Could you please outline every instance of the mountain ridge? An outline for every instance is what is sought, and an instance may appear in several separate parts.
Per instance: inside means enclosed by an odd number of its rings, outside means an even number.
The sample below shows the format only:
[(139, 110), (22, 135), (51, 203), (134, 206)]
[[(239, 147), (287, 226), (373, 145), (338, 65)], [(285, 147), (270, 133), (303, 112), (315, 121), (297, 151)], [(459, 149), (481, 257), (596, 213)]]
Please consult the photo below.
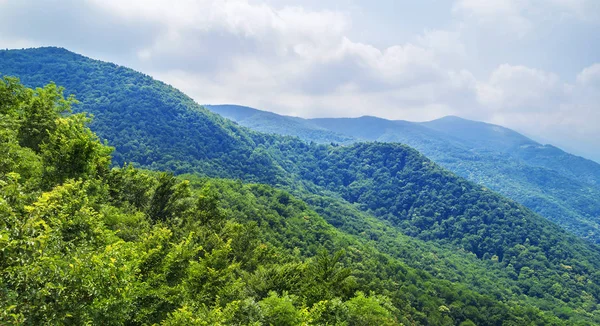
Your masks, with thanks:
[[(34, 90), (24, 88), (13, 78), (1, 78), (0, 84), (0, 214), (0, 324), (59, 324), (264, 325), (381, 324), (390, 325), (520, 322), (561, 325), (566, 323), (552, 313), (529, 306), (524, 308), (503, 298), (511, 294), (480, 275), (476, 279), (487, 284), (476, 292), (465, 285), (430, 275), (422, 266), (410, 266), (406, 260), (418, 263), (417, 259), (396, 258), (377, 249), (361, 235), (346, 233), (329, 224), (306, 204), (284, 191), (262, 184), (243, 184), (237, 180), (211, 179), (190, 175), (176, 178), (171, 174), (138, 169), (131, 166), (109, 169), (111, 149), (86, 127), (85, 113), (69, 114), (72, 99), (64, 99), (59, 88), (52, 84)], [(444, 261), (447, 255), (458, 259), (444, 263), (460, 262), (481, 269), (475, 258), (446, 251), (400, 234), (380, 223), (362, 219), (366, 232), (385, 240), (417, 257), (432, 249)], [(432, 273), (435, 267), (445, 267), (443, 272), (452, 274), (453, 266), (433, 262), (425, 265)], [(46, 126), (46, 133), (36, 133), (31, 126)], [(497, 266), (489, 265), (494, 271), (502, 274)]]
[[(391, 120), (375, 117), (301, 119), (305, 123), (287, 130), (285, 134), (298, 136), (306, 140), (324, 143), (335, 142), (327, 133), (315, 129), (313, 125), (347, 137), (342, 144), (346, 145), (361, 141), (380, 141), (405, 143), (417, 149), (441, 165), (470, 180), (486, 186), (524, 204), (570, 231), (596, 243), (600, 243), (600, 204), (600, 186), (600, 166), (592, 161), (571, 155), (550, 145), (542, 145), (510, 129), (486, 123), (451, 116), (426, 122), (418, 123), (402, 120)], [(254, 112), (251, 123), (246, 120), (237, 118), (235, 114), (236, 107), (229, 107), (226, 116), (250, 128), (264, 132), (278, 132), (269, 121), (261, 118), (265, 111)], [(497, 129), (508, 135), (508, 141), (504, 138), (497, 139)], [(474, 129), (485, 131), (481, 133), (473, 133), (467, 126), (474, 124)], [(206, 106), (219, 114), (223, 107)], [(479, 139), (492, 138), (488, 144)], [(447, 122), (459, 122), (459, 128)], [(467, 131), (453, 132), (461, 127)], [(559, 187), (569, 188), (567, 192)], [(554, 176), (549, 179), (544, 176)]]
[[(449, 172), (406, 145), (372, 142), (344, 146), (311, 144), (294, 137), (268, 135), (251, 131), (201, 108), (185, 95), (169, 86), (133, 71), (92, 60), (72, 60), (44, 50), (23, 52), (0, 52), (0, 71), (21, 77), (26, 82), (40, 86), (52, 80), (65, 85), (68, 93), (75, 92), (82, 102), (78, 110), (91, 111), (100, 122), (90, 124), (104, 138), (110, 137), (121, 162), (132, 162), (151, 169), (170, 170), (177, 173), (199, 173), (204, 176), (240, 179), (245, 182), (259, 182), (290, 191), (324, 215), (328, 222), (350, 232), (398, 257), (402, 257), (402, 245), (367, 223), (362, 231), (356, 223), (379, 221), (382, 230), (389, 230), (390, 234), (409, 234), (417, 244), (421, 242), (436, 250), (455, 250), (458, 256), (468, 258), (481, 274), (466, 280), (464, 276), (472, 274), (467, 267), (455, 262), (453, 267), (459, 280), (483, 293), (481, 283), (496, 283), (490, 286), (505, 288), (500, 292), (491, 292), (506, 303), (513, 300), (536, 307), (566, 320), (577, 317), (583, 320), (594, 320), (600, 295), (600, 281), (596, 272), (600, 267), (600, 253), (597, 247), (576, 238), (517, 203)], [(440, 268), (434, 253), (426, 262), (441, 278), (453, 273)], [(276, 211), (284, 214), (290, 199), (281, 194), (274, 205)], [(46, 63), (31, 72), (28, 68), (41, 59)], [(356, 220), (348, 224), (346, 219), (354, 213)]]

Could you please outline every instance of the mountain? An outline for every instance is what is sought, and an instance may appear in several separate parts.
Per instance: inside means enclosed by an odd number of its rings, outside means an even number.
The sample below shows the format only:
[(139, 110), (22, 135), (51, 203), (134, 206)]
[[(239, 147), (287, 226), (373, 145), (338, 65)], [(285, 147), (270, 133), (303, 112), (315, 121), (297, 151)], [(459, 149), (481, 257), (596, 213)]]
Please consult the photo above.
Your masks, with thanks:
[[(252, 155), (256, 146), (265, 137), (249, 132), (241, 132), (238, 126), (211, 113), (174, 88), (130, 69), (110, 63), (95, 61), (60, 48), (43, 48), (27, 51), (0, 51), (0, 70), (3, 74), (18, 76), (25, 85), (39, 87), (51, 81), (66, 88), (67, 92), (73, 95), (83, 103), (72, 108), (76, 112), (88, 112), (94, 116), (92, 129), (116, 148), (113, 158), (115, 164), (121, 166), (126, 162), (134, 162), (144, 166), (180, 172), (201, 171), (212, 176), (246, 178), (257, 173), (263, 176), (276, 178), (277, 172), (267, 159), (262, 161), (258, 155), (252, 156), (252, 164), (244, 164)], [(255, 181), (266, 181), (256, 177)]]
[(352, 137), (345, 136), (328, 130), (311, 123), (305, 119), (278, 115), (270, 112), (262, 111), (243, 106), (231, 105), (203, 105), (208, 109), (224, 117), (237, 122), (242, 125), (251, 129), (261, 132), (274, 134), (295, 136), (319, 143), (327, 143), (331, 142), (340, 143), (347, 143), (355, 141)]
[(467, 142), (477, 149), (504, 153), (521, 160), (532, 166), (547, 168), (554, 170), (570, 178), (595, 186), (600, 189), (600, 164), (582, 157), (570, 154), (552, 145), (542, 145), (512, 130), (496, 125), (454, 117), (446, 117), (421, 124), (430, 128), (458, 138)]
[[(331, 265), (314, 254), (320, 246), (329, 246), (328, 238), (313, 235), (321, 226), (301, 223), (321, 216), (326, 228), (338, 234), (333, 242), (357, 255), (375, 250), (383, 255), (370, 260), (353, 260), (355, 283), (393, 300), (391, 305), (417, 324), (456, 324), (477, 317), (477, 324), (591, 324), (600, 322), (600, 249), (571, 235), (517, 203), (451, 173), (404, 144), (362, 143), (345, 146), (309, 144), (295, 137), (271, 135), (251, 131), (202, 108), (174, 88), (129, 69), (76, 55), (61, 48), (0, 51), (0, 72), (19, 77), (27, 86), (40, 87), (51, 81), (65, 86), (67, 93), (75, 93), (81, 103), (74, 107), (76, 112), (92, 112), (97, 120), (89, 126), (114, 147), (117, 166), (129, 161), (146, 168), (192, 174), (191, 181), (198, 175), (242, 180), (226, 181), (243, 193), (243, 182), (263, 182), (281, 190), (259, 185), (256, 191), (272, 209), (255, 207), (248, 201), (235, 201), (235, 191), (218, 190), (215, 196), (223, 196), (222, 207), (231, 209), (230, 219), (244, 216), (240, 211), (255, 215), (264, 228), (244, 238), (248, 240), (270, 232), (300, 239), (289, 246), (290, 256), (266, 250), (259, 263), (273, 262), (255, 277), (272, 282), (254, 300), (268, 307), (279, 302), (289, 310), (330, 309), (325, 302), (320, 307), (298, 305), (289, 289), (299, 292), (299, 287), (281, 283), (296, 277), (299, 266), (291, 268), (274, 266), (309, 259)], [(241, 243), (230, 256), (225, 242), (214, 248), (211, 239), (227, 241), (228, 237), (193, 236), (180, 225), (211, 224), (211, 216), (219, 216), (208, 194), (200, 193), (196, 199), (174, 194), (186, 194), (185, 187), (165, 176), (153, 181), (132, 172), (121, 177), (117, 169), (108, 185), (92, 183), (84, 189), (65, 178), (66, 187), (49, 184), (50, 193), (42, 196), (36, 188), (15, 188), (14, 181), (3, 180), (2, 187), (9, 194), (29, 193), (25, 189), (38, 191), (17, 202), (23, 205), (10, 216), (29, 212), (31, 206), (44, 208), (49, 199), (76, 201), (31, 216), (48, 219), (55, 212), (65, 220), (65, 239), (53, 233), (47, 237), (59, 241), (55, 247), (86, 261), (85, 252), (112, 252), (90, 238), (82, 254), (75, 253), (70, 241), (89, 228), (69, 217), (102, 216), (127, 236), (135, 236), (135, 229), (151, 222), (174, 223), (178, 228), (165, 225), (176, 237), (174, 241), (158, 240), (158, 244), (139, 244), (152, 259), (145, 264), (126, 266), (152, 272), (141, 276), (154, 291), (127, 302), (100, 299), (92, 305), (98, 315), (115, 307), (126, 308), (141, 304), (147, 317), (155, 311), (171, 311), (171, 317), (209, 316), (209, 311), (227, 308), (237, 293), (249, 293), (245, 284), (253, 270), (231, 268), (234, 274), (216, 272), (245, 261)], [(18, 270), (11, 264), (11, 281), (28, 279), (19, 276), (40, 271), (35, 249), (31, 266)], [(14, 179), (13, 155), (2, 156), (3, 173)], [(35, 160), (30, 149), (23, 149), (19, 167)], [(172, 253), (149, 250), (163, 243), (174, 243)], [(308, 287), (304, 297), (323, 298), (318, 287)], [(356, 294), (358, 304), (388, 314)], [(96, 180), (95, 169), (84, 169), (82, 180)], [(28, 287), (34, 295), (39, 284), (55, 284), (50, 277)], [(342, 310), (354, 306), (334, 291), (333, 297), (340, 296)], [(294, 213), (295, 196), (307, 205)], [(68, 149), (88, 147), (70, 147), (68, 140), (79, 137), (53, 137), (64, 142)], [(413, 273), (403, 272), (396, 263), (416, 268)], [(68, 163), (41, 169), (51, 174)], [(207, 306), (180, 306), (198, 299)], [(223, 308), (214, 301), (216, 293), (223, 298)], [(153, 242), (152, 233), (141, 233), (141, 237)], [(386, 298), (372, 297), (379, 304), (385, 306)], [(200, 260), (188, 268), (189, 256)], [(0, 213), (11, 212), (11, 205), (4, 205)], [(202, 287), (204, 280), (212, 280), (213, 287)], [(65, 160), (73, 155), (49, 155)], [(67, 288), (79, 289), (77, 283), (67, 283)], [(8, 149), (25, 145), (13, 141)], [(73, 293), (73, 303), (83, 291)], [(114, 197), (107, 204), (105, 192)], [(429, 304), (430, 298), (445, 298)], [(296, 226), (283, 223), (289, 218)], [(69, 269), (68, 261), (58, 264)], [(73, 214), (71, 208), (84, 206)], [(240, 227), (235, 225), (227, 232), (233, 232)], [(221, 257), (237, 257), (239, 262)], [(101, 271), (88, 277), (101, 277)], [(44, 225), (36, 219), (32, 225)], [(375, 269), (380, 277), (372, 278)], [(365, 246), (353, 247), (357, 241)], [(189, 285), (199, 286), (191, 291)]]
[(420, 123), (431, 129), (439, 131), (464, 141), (473, 147), (501, 152), (509, 152), (514, 149), (523, 146), (540, 145), (532, 140), (510, 129), (499, 126), (476, 121), (469, 120), (454, 116), (447, 116), (442, 118), (427, 122)]
[[(63, 98), (55, 85), (36, 90), (25, 89), (11, 78), (0, 82), (0, 151), (4, 154), (0, 162), (0, 321), (3, 325), (74, 324), (249, 325), (402, 324), (512, 323), (561, 324), (561, 319), (531, 307), (525, 308), (477, 293), (463, 285), (434, 277), (374, 248), (367, 242), (337, 230), (304, 203), (285, 192), (265, 185), (244, 184), (231, 180), (200, 178), (194, 175), (179, 180), (172, 175), (136, 169), (131, 166), (109, 170), (111, 149), (87, 128), (84, 114), (68, 114), (72, 102)], [(32, 126), (46, 126), (45, 133), (36, 133)]]
[[(595, 243), (600, 243), (600, 190), (598, 186), (600, 178), (600, 164), (570, 154), (550, 145), (542, 145), (514, 131), (500, 126), (453, 117), (447, 117), (424, 123), (388, 120), (374, 117), (305, 119), (276, 115), (272, 113), (239, 106), (206, 106), (211, 110), (235, 121), (242, 125), (263, 132), (284, 133), (273, 126), (285, 126), (285, 134), (298, 136), (306, 140), (327, 144), (343, 137), (348, 137), (339, 143), (346, 144), (361, 141), (399, 142), (413, 147), (446, 168), (470, 180), (483, 185), (521, 203), (571, 232)], [(327, 133), (333, 133), (335, 137), (327, 138)], [(288, 120), (294, 121), (293, 125), (284, 123)]]

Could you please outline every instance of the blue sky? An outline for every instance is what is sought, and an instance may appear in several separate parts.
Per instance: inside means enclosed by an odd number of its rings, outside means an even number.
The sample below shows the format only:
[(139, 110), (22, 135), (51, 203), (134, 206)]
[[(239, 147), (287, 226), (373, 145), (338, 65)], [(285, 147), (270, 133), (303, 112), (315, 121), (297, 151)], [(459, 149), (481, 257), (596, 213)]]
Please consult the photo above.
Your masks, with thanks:
[(544, 142), (549, 142), (575, 153), (600, 161), (600, 29), (600, 0), (472, 0), (422, 1), (286, 0), (173, 0), (169, 1), (147, 0), (116, 1), (112, 0), (58, 1), (0, 0), (0, 19), (4, 22), (0, 34), (0, 48), (16, 48), (47, 45), (61, 46), (88, 56), (129, 66), (176, 86), (201, 103), (236, 103), (285, 114), (307, 117), (329, 117), (374, 115), (387, 118), (421, 121), (451, 115), (501, 124)]

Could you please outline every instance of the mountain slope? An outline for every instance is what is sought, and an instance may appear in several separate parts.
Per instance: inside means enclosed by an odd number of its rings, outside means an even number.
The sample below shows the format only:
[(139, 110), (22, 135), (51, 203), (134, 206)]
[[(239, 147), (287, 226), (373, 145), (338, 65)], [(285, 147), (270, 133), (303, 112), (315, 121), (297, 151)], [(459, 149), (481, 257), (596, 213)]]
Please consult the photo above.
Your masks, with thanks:
[(354, 140), (350, 137), (335, 133), (311, 123), (307, 120), (293, 117), (282, 116), (269, 112), (257, 110), (247, 107), (235, 105), (204, 105), (207, 109), (231, 120), (235, 121), (244, 126), (260, 132), (294, 136), (298, 136), (302, 138), (319, 143), (326, 143), (330, 142), (341, 143), (348, 143)]
[[(295, 138), (265, 135), (242, 128), (197, 106), (188, 98), (181, 102), (175, 101), (182, 94), (170, 87), (127, 69), (77, 56), (60, 49), (39, 49), (22, 51), (0, 51), (0, 70), (19, 76), (29, 83), (40, 83), (63, 78), (66, 82), (73, 78), (88, 87), (77, 94), (82, 102), (79, 110), (90, 108), (103, 123), (90, 125), (108, 138), (112, 129), (124, 131), (115, 140), (120, 159), (153, 168), (176, 168), (178, 172), (197, 172), (211, 176), (222, 176), (283, 186), (304, 199), (333, 225), (350, 234), (353, 226), (345, 223), (343, 217), (358, 209), (357, 218), (377, 216), (391, 235), (401, 230), (417, 238), (429, 241), (429, 245), (442, 251), (453, 250), (476, 266), (482, 275), (470, 280), (460, 277), (460, 281), (481, 292), (481, 278), (509, 285), (510, 292), (497, 296), (504, 301), (536, 306), (565, 320), (598, 320), (600, 254), (598, 249), (568, 234), (519, 205), (445, 171), (412, 149), (396, 144), (359, 144), (347, 147), (307, 144)], [(401, 246), (385, 246), (388, 242), (394, 245), (393, 236), (382, 237), (387, 232), (376, 232), (372, 224), (362, 224), (366, 227), (358, 235), (374, 242), (380, 249), (396, 258), (402, 258)], [(43, 70), (29, 71), (29, 67), (39, 61), (48, 61)], [(455, 263), (457, 274), (470, 274), (469, 267)], [(97, 106), (104, 98), (114, 100), (118, 110), (110, 107), (111, 100), (106, 100), (106, 106)], [(280, 209), (285, 210), (287, 200), (283, 197)], [(128, 145), (133, 143), (144, 144), (143, 148)], [(440, 278), (450, 275), (438, 270)], [(147, 97), (138, 97), (138, 93), (147, 92)], [(71, 79), (69, 68), (75, 71)], [(187, 150), (196, 147), (197, 152)]]
[(262, 141), (261, 137), (249, 132), (240, 132), (238, 126), (213, 114), (174, 88), (130, 69), (109, 63), (93, 60), (60, 48), (42, 48), (23, 51), (0, 51), (0, 73), (18, 76), (26, 86), (39, 87), (51, 81), (66, 88), (68, 94), (73, 94), (82, 104), (73, 106), (75, 112), (87, 112), (95, 116), (92, 125), (93, 130), (115, 147), (114, 163), (121, 166), (125, 161), (134, 162), (147, 167), (168, 169), (177, 172), (201, 171), (209, 175), (223, 177), (246, 177), (259, 174), (266, 179), (256, 176), (255, 181), (276, 183), (278, 172), (268, 159), (257, 154), (253, 155), (256, 145)]
[(551, 145), (542, 145), (514, 131), (500, 126), (454, 117), (446, 117), (421, 124), (430, 128), (463, 140), (467, 142), (476, 148), (489, 151), (506, 153), (527, 163), (528, 165), (552, 169), (569, 178), (598, 187), (600, 183), (600, 164), (578, 156), (567, 153)]
[[(573, 233), (592, 242), (600, 243), (600, 189), (596, 186), (600, 175), (600, 165), (593, 162), (564, 152), (549, 145), (541, 145), (507, 128), (453, 117), (448, 117), (424, 123), (416, 123), (405, 121), (394, 121), (373, 117), (304, 119), (278, 116), (278, 121), (294, 118), (294, 125), (278, 122), (287, 127), (285, 134), (298, 136), (306, 140), (325, 143), (335, 142), (335, 138), (327, 138), (327, 132), (354, 138), (340, 143), (346, 144), (363, 140), (403, 143), (415, 148), (444, 167), (470, 180), (483, 185), (521, 203)], [(242, 125), (265, 132), (279, 132), (264, 116), (274, 114), (258, 110), (229, 107), (225, 115)], [(221, 112), (219, 108), (208, 106), (215, 112)], [(319, 132), (318, 137), (313, 136), (312, 132)], [(252, 122), (245, 118), (252, 116)], [(244, 112), (244, 117), (238, 112)]]
[(427, 122), (419, 123), (422, 125), (434, 130), (442, 132), (464, 141), (474, 148), (479, 148), (497, 151), (498, 152), (509, 152), (513, 149), (521, 146), (534, 145), (536, 142), (510, 129), (499, 126), (476, 121), (469, 120), (454, 116), (447, 116), (442, 118)]
[[(109, 170), (111, 149), (102, 143), (85, 125), (87, 121), (82, 114), (69, 115), (70, 100), (66, 102), (53, 84), (35, 91), (24, 89), (12, 79), (2, 79), (0, 86), (0, 222), (0, 323), (4, 325), (77, 324), (126, 325), (298, 325), (351, 324), (418, 325), (472, 323), (483, 324), (514, 323), (562, 325), (566, 323), (549, 313), (477, 293), (463, 285), (434, 277), (370, 246), (368, 242), (335, 229), (303, 202), (283, 191), (264, 185), (249, 185), (231, 180), (208, 179), (191, 176), (184, 180), (168, 174), (135, 169), (131, 166)], [(30, 126), (47, 126), (45, 134), (34, 134)]]

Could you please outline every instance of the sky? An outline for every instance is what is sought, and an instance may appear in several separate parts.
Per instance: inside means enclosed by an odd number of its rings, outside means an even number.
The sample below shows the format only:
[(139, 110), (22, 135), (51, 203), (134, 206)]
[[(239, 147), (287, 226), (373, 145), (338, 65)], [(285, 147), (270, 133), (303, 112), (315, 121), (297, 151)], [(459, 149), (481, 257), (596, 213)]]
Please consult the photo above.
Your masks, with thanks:
[(389, 0), (369, 1), (347, 0), (165, 0), (0, 0), (0, 48), (20, 48), (44, 46), (59, 46), (90, 57), (131, 67), (177, 87), (201, 104), (241, 104), (282, 114), (305, 117), (354, 117), (366, 115), (415, 121), (426, 121), (449, 115), (498, 124), (514, 129), (543, 143), (549, 143), (600, 162), (600, 0)]

